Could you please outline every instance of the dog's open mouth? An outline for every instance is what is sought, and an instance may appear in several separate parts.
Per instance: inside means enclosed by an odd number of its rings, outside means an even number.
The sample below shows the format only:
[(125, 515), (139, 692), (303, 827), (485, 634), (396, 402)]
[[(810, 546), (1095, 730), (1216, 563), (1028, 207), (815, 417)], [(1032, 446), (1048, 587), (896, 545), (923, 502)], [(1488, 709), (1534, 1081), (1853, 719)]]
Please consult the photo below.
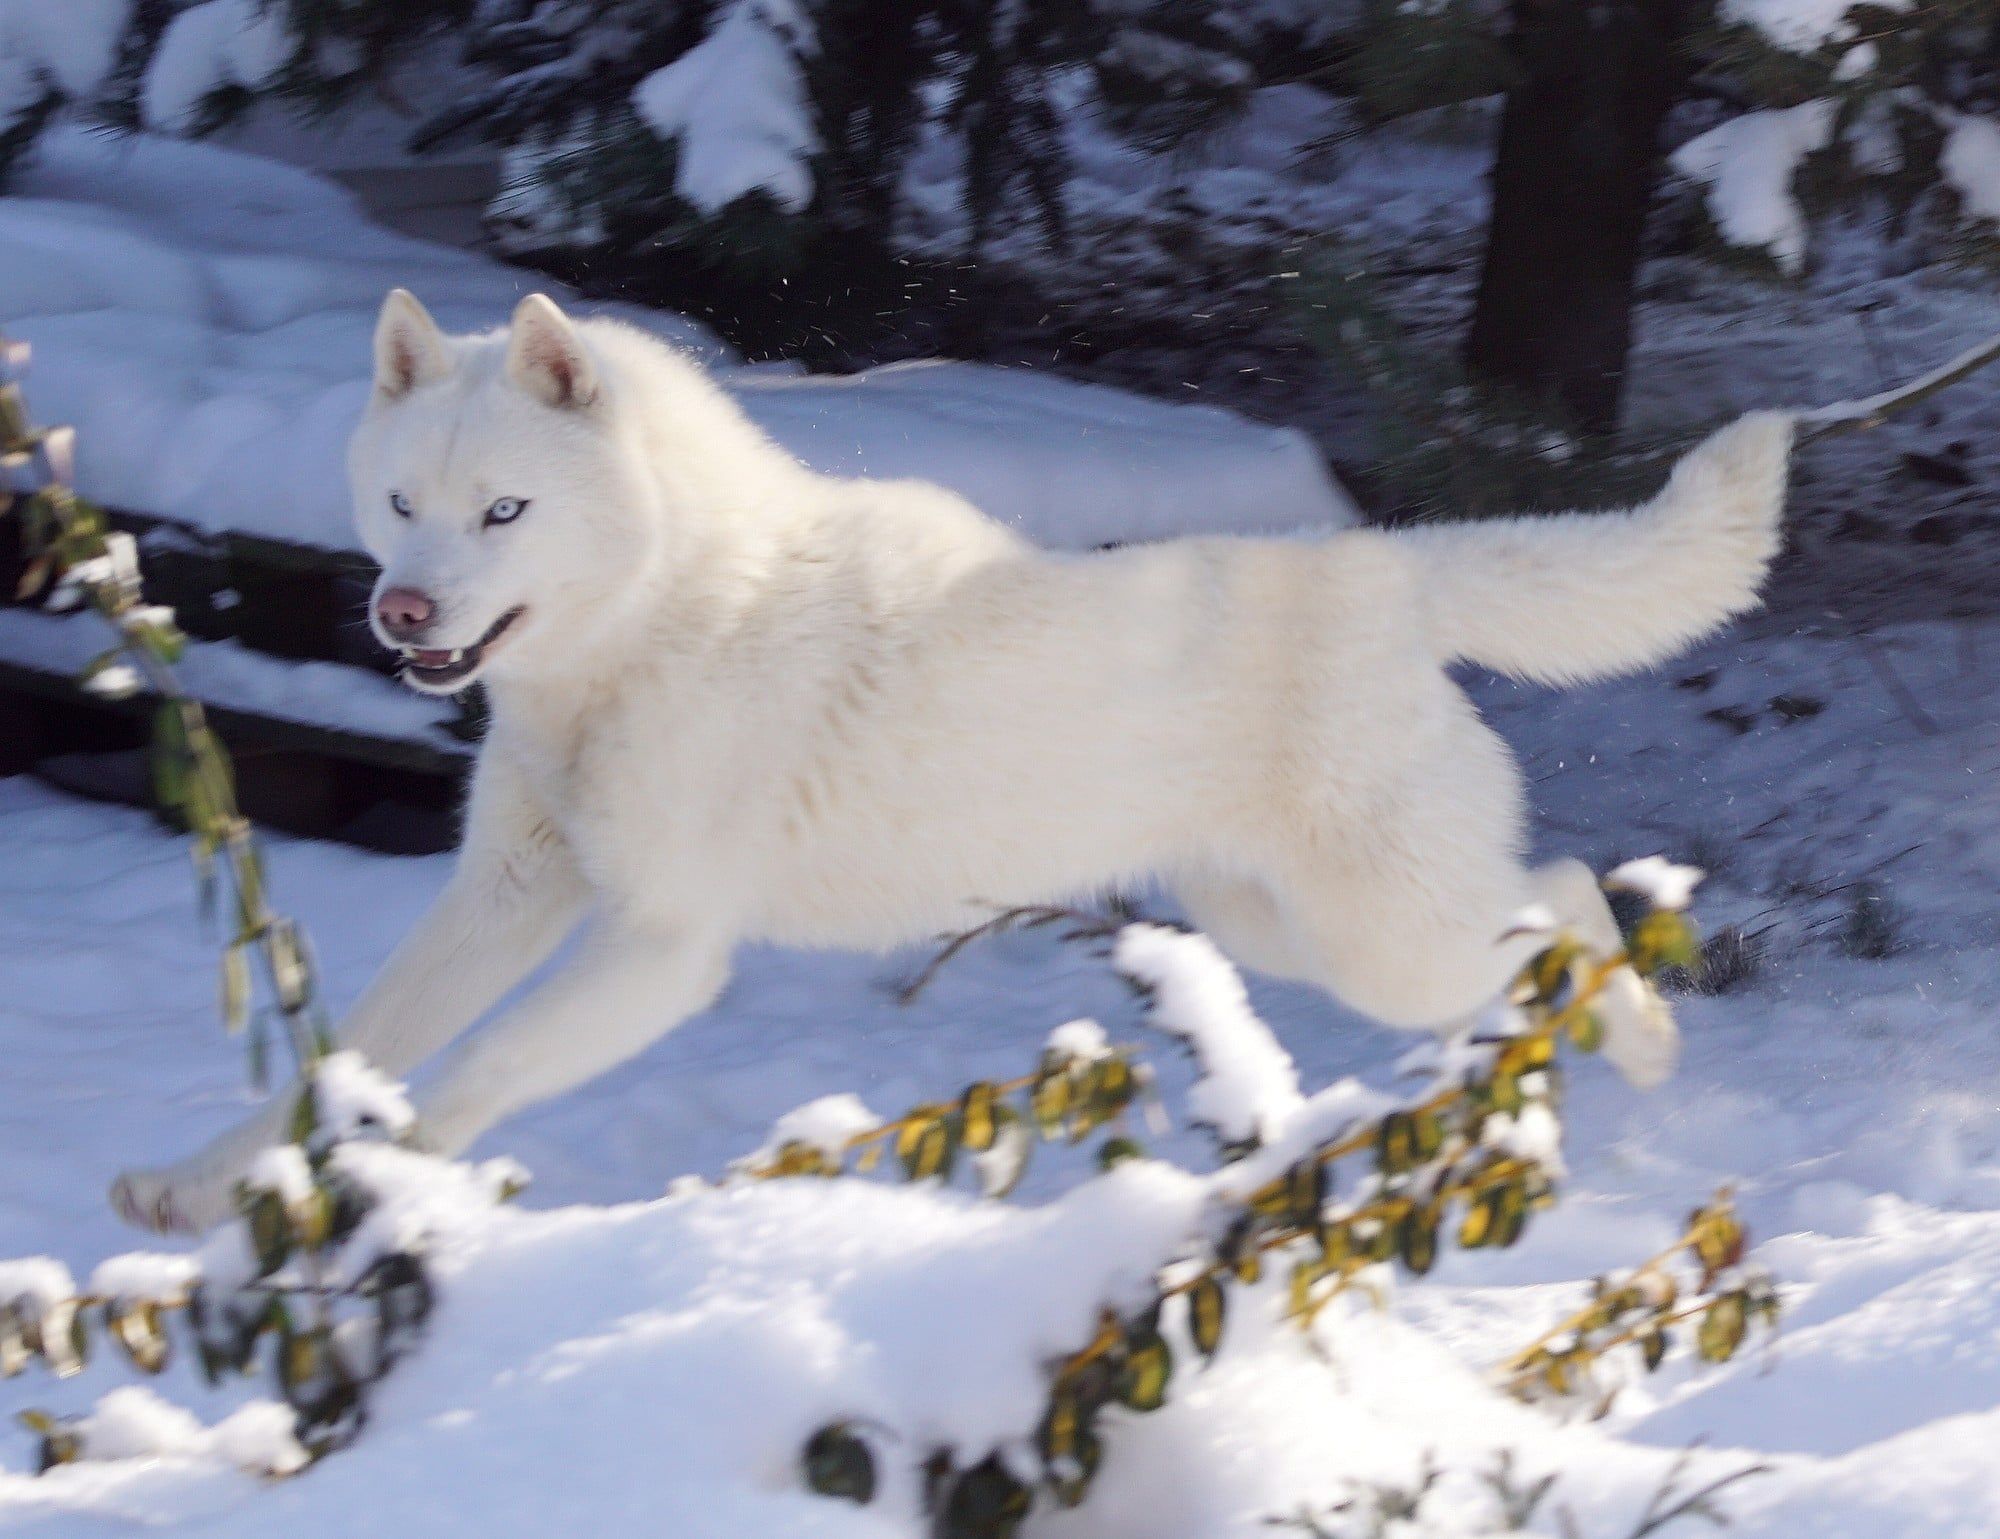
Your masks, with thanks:
[(426, 689), (448, 689), (467, 681), (480, 669), (525, 611), (525, 606), (517, 606), (505, 613), (470, 647), (450, 649), (400, 647), (407, 679)]

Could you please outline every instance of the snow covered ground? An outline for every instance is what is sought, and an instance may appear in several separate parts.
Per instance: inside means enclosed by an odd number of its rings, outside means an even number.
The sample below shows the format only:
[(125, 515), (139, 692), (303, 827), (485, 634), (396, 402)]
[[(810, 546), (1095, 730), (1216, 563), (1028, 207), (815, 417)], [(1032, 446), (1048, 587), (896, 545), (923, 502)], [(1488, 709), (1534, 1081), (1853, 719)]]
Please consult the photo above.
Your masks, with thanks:
[[(1591, 1065), (1571, 1083), (1571, 1195), (1512, 1253), (1451, 1256), (1385, 1314), (1330, 1317), (1310, 1355), (1277, 1325), (1278, 1297), (1239, 1309), (1217, 1368), (1187, 1375), (1171, 1409), (1115, 1428), (1098, 1490), (1078, 1514), (1035, 1521), (1034, 1535), (1263, 1534), (1265, 1518), (1343, 1499), (1349, 1479), (1405, 1480), (1428, 1451), (1454, 1472), (1425, 1511), (1433, 1534), (1494, 1533), (1474, 1476), (1507, 1447), (1530, 1473), (1555, 1468), (1585, 1539), (1620, 1539), (1679, 1448), (1705, 1436), (1704, 1475), (1760, 1460), (1773, 1468), (1723, 1498), (1741, 1533), (1761, 1539), (1990, 1539), (2000, 1504), (2000, 1034), (2000, 826), (1991, 789), (2000, 754), (1990, 681), (2000, 623), (1889, 626), (1866, 638), (1783, 620), (1719, 640), (1665, 675), (1563, 696), (1482, 680), (1474, 692), (1525, 757), (1547, 846), (1607, 863), (1663, 848), (1713, 867), (1697, 913), (1756, 934), (1756, 962), (1732, 992), (1684, 1002), (1688, 1062), (1666, 1090), (1642, 1097)], [(756, 952), (718, 1006), (606, 1082), (517, 1119), (486, 1142), (536, 1171), (529, 1212), (465, 1227), (443, 1263), (446, 1299), (431, 1342), (390, 1383), (361, 1445), (296, 1481), (268, 1490), (202, 1460), (137, 1461), (26, 1478), (27, 1440), (1, 1452), (0, 1523), (68, 1539), (163, 1524), (194, 1535), (607, 1532), (914, 1534), (889, 1498), (861, 1510), (803, 1494), (791, 1462), (804, 1432), (856, 1401), (904, 1424), (953, 1426), (1027, 1402), (1037, 1354), (1075, 1345), (1095, 1303), (1065, 1281), (1116, 1227), (1135, 1244), (1177, 1215), (1178, 1177), (1134, 1166), (1060, 1222), (1003, 1224), (972, 1202), (813, 1183), (658, 1197), (677, 1174), (716, 1175), (794, 1104), (849, 1089), (883, 1112), (1022, 1068), (1052, 1025), (1087, 1012), (1130, 1040), (1135, 1008), (1099, 962), (1018, 936), (970, 952), (908, 1008), (890, 998), (911, 960)], [(0, 1256), (49, 1251), (80, 1267), (127, 1244), (98, 1195), (120, 1165), (175, 1154), (242, 1111), (240, 1059), (214, 1026), (211, 951), (196, 929), (184, 852), (147, 818), (0, 781), (0, 1012)], [(1788, 1285), (1789, 1318), (1776, 1354), (1701, 1373), (1672, 1364), (1597, 1426), (1562, 1427), (1486, 1392), (1477, 1371), (1578, 1299), (1577, 1280), (1651, 1252), (1718, 1181), (1734, 1180), (1763, 1255)], [(274, 840), (274, 884), (315, 935), (335, 1002), (349, 998), (442, 880), (446, 865)], [(1314, 1086), (1351, 1071), (1384, 1085), (1405, 1040), (1352, 1021), (1310, 991), (1259, 985), (1254, 996)], [(122, 1377), (103, 1365), (64, 1385), (33, 1377), (5, 1385), (0, 1405), (82, 1409)], [(1038, 1205), (1084, 1176), (1062, 1156), (1038, 1166), (1019, 1201)], [(233, 1404), (173, 1375), (171, 1391), (212, 1420)], [(1160, 1147), (1199, 1163), (1203, 1140), (1180, 1132)], [(1026, 1363), (990, 1347), (1028, 1339)]]
[[(346, 191), (311, 173), (209, 145), (63, 129), (50, 134), (0, 205), (0, 327), (38, 346), (31, 398), (39, 418), (78, 427), (83, 490), (111, 505), (333, 548), (352, 547), (343, 473), (345, 440), (365, 398), (374, 314), (390, 286), (411, 287), (451, 330), (500, 325), (523, 292), (549, 283), (486, 258), (393, 234), (368, 223)], [(622, 306), (588, 306), (654, 330), (714, 363), (748, 411), (805, 461), (833, 472), (928, 476), (962, 490), (992, 514), (1051, 544), (1081, 546), (1192, 529), (1281, 529), (1344, 522), (1350, 506), (1305, 438), (1203, 407), (1160, 404), (1131, 394), (1015, 371), (949, 364), (810, 379), (781, 367), (738, 367), (712, 335), (680, 317)]]

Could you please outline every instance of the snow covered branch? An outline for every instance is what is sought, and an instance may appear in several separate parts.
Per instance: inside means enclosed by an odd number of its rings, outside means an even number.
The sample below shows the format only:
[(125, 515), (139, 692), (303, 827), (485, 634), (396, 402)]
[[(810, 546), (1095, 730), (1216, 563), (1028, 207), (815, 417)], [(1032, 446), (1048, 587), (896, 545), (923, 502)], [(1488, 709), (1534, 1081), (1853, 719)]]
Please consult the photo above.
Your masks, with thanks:
[[(173, 673), (187, 643), (170, 608), (145, 603), (135, 539), (113, 528), (104, 512), (75, 494), (75, 435), (69, 428), (38, 429), (29, 419), (20, 386), (30, 358), (28, 346), (0, 340), (0, 474), (9, 497), (0, 512), (19, 519), (25, 563), (15, 597), (25, 600), (40, 596), (51, 609), (91, 608), (108, 627), (115, 644), (87, 666), (81, 685), (88, 691), (116, 699), (147, 691), (156, 697), (151, 757), (155, 795), (162, 811), (179, 819), (193, 836), (204, 912), (215, 912), (218, 866), (231, 891), (230, 940), (222, 955), (220, 996), (225, 1027), (231, 1034), (246, 1031), (253, 1080), (264, 1083), (270, 1025), (279, 1022), (301, 1075), (329, 1051), (329, 1036), (306, 939), (297, 924), (271, 907), (262, 855), (237, 802), (233, 769), (201, 706)], [(252, 963), (260, 963), (268, 1009), (256, 1010)]]
[[(1396, 1273), (1426, 1275), (1448, 1241), (1468, 1251), (1516, 1244), (1534, 1212), (1555, 1203), (1561, 1170), (1557, 1059), (1563, 1047), (1595, 1051), (1616, 980), (1634, 980), (1650, 994), (1653, 974), (1688, 963), (1698, 946), (1684, 911), (1698, 871), (1655, 859), (1621, 866), (1610, 880), (1649, 903), (1618, 956), (1598, 956), (1560, 936), (1526, 970), (1482, 1031), (1429, 1055), (1429, 1084), (1409, 1100), (1343, 1081), (1304, 1097), (1291, 1059), (1251, 1008), (1241, 980), (1206, 937), (1147, 922), (1077, 924), (1092, 939), (1111, 932), (1110, 963), (1142, 992), (1150, 1024), (1188, 1044), (1199, 1071), (1187, 1108), (1223, 1138), (1224, 1165), (1193, 1183), (1189, 1225), (1153, 1256), (1126, 1256), (1085, 1344), (1059, 1360), (1025, 1450), (1007, 1442), (935, 1449), (924, 1470), (935, 1530), (951, 1539), (1010, 1534), (1034, 1507), (1038, 1485), (1062, 1507), (1083, 1502), (1106, 1456), (1104, 1411), (1153, 1412), (1167, 1403), (1178, 1353), (1212, 1360), (1221, 1349), (1231, 1294), (1285, 1264), (1289, 1317), (1306, 1329), (1352, 1288), (1378, 1294)], [(892, 1144), (910, 1181), (949, 1180), (957, 1152), (991, 1150), (1001, 1129), (1018, 1130), (1023, 1160), (1034, 1130), (1074, 1142), (1110, 1127), (1099, 1161), (1108, 1170), (1144, 1156), (1120, 1125), (1147, 1076), (1091, 1022), (1059, 1028), (1035, 1073), (1002, 1083), (978, 1082), (960, 1096), (873, 1126), (853, 1098), (830, 1098), (787, 1116), (742, 1173), (765, 1179), (871, 1169)], [(1603, 1404), (1618, 1385), (1609, 1363), (1659, 1367), (1678, 1327), (1692, 1322), (1697, 1355), (1713, 1363), (1733, 1357), (1752, 1322), (1775, 1319), (1778, 1295), (1766, 1276), (1743, 1265), (1744, 1236), (1725, 1191), (1696, 1214), (1675, 1244), (1621, 1277), (1600, 1280), (1590, 1305), (1507, 1358), (1499, 1383), (1520, 1398)], [(807, 1481), (823, 1494), (867, 1503), (879, 1485), (874, 1436), (858, 1417), (822, 1425), (801, 1455)], [(1334, 1173), (1350, 1161), (1366, 1168), (1344, 1184)], [(1148, 1268), (1151, 1285), (1135, 1292), (1129, 1277)], [(968, 937), (956, 937), (941, 955), (956, 956)], [(967, 936), (995, 934), (992, 921)]]

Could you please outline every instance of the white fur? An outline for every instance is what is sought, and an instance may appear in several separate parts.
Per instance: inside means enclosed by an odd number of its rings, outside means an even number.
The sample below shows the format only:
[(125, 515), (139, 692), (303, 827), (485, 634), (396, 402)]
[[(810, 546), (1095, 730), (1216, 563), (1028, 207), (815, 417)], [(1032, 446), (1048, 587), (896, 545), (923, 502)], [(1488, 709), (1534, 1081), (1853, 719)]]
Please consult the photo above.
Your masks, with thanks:
[[(715, 999), (741, 941), (881, 949), (977, 921), (995, 905), (1068, 898), (1143, 877), (1164, 879), (1223, 947), (1253, 967), (1315, 981), (1364, 1012), (1403, 1026), (1447, 1026), (1489, 1001), (1536, 943), (1498, 939), (1518, 910), (1539, 901), (1602, 945), (1617, 939), (1595, 882), (1574, 862), (1524, 869), (1522, 789), (1510, 756), (1444, 671), (1455, 657), (1560, 682), (1651, 664), (1750, 604), (1775, 545), (1792, 431), (1788, 415), (1748, 416), (1694, 450), (1654, 502), (1633, 512), (1340, 533), (1316, 542), (1206, 538), (1075, 557), (1036, 550), (943, 488), (816, 475), (777, 450), (694, 365), (638, 332), (596, 320), (574, 327), (539, 296), (524, 303), (512, 333), (448, 340), (401, 294), (385, 306), (377, 396), (352, 445), (358, 527), (390, 584), (423, 588), (441, 607), (433, 646), (465, 646), (514, 605), (527, 612), (484, 667), (493, 709), (455, 877), (344, 1023), (343, 1040), (398, 1076), (455, 1039), (591, 912), (585, 952), (457, 1051), (420, 1116), (432, 1144), (456, 1152), (511, 1112), (603, 1073)], [(141, 1220), (200, 1228), (221, 1215), (232, 1176), (277, 1126), (275, 1111), (176, 1169), (124, 1178), (118, 1204)], [(1673, 1041), (1635, 1005), (1613, 1059), (1646, 1081), (1671, 1068)], [(502, 496), (530, 499), (516, 523), (482, 528), (479, 512)]]

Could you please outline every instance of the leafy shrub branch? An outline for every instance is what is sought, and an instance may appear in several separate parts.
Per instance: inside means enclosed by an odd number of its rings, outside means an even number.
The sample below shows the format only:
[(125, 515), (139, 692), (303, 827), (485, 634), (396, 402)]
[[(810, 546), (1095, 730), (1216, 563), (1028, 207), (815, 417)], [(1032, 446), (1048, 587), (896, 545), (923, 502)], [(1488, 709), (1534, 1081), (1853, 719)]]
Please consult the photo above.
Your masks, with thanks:
[[(295, 922), (271, 908), (264, 865), (249, 823), (237, 805), (233, 768), (201, 708), (172, 672), (187, 646), (171, 609), (144, 600), (135, 539), (112, 528), (103, 510), (76, 495), (74, 430), (32, 426), (20, 387), (30, 358), (27, 343), (0, 340), (0, 463), (8, 489), (0, 506), (19, 526), (25, 560), (15, 596), (22, 601), (40, 596), (51, 610), (90, 609), (107, 624), (114, 644), (85, 667), (84, 688), (117, 699), (146, 690), (157, 698), (151, 754), (155, 793), (162, 810), (178, 818), (191, 834), (205, 917), (216, 913), (218, 876), (227, 883), (232, 938), (223, 951), (220, 974), (221, 1015), (232, 1034), (246, 1030), (253, 1078), (265, 1082), (269, 1023), (281, 1023), (300, 1076), (331, 1047), (306, 939)], [(261, 968), (267, 1007), (254, 1010), (253, 962)]]
[[(266, 1080), (269, 1025), (280, 1023), (300, 1082), (287, 1145), (266, 1151), (238, 1192), (239, 1216), (195, 1256), (125, 1256), (106, 1261), (80, 1291), (61, 1264), (45, 1260), (0, 1263), (0, 1376), (13, 1376), (38, 1360), (60, 1378), (82, 1371), (96, 1336), (112, 1341), (140, 1372), (153, 1376), (168, 1367), (178, 1330), (210, 1384), (265, 1361), (288, 1414), (261, 1420), (258, 1435), (233, 1443), (240, 1459), (268, 1473), (287, 1473), (352, 1439), (365, 1416), (365, 1393), (403, 1354), (432, 1308), (432, 1290), (419, 1253), (384, 1241), (377, 1194), (350, 1155), (355, 1141), (406, 1139), (415, 1121), (406, 1100), (352, 1053), (334, 1053), (304, 932), (271, 906), (264, 862), (236, 798), (231, 763), (196, 701), (173, 673), (187, 643), (170, 609), (144, 601), (135, 541), (75, 491), (73, 430), (33, 426), (21, 392), (30, 352), (24, 343), (0, 341), (0, 464), (8, 486), (0, 511), (17, 519), (25, 559), (16, 598), (41, 598), (54, 610), (90, 609), (106, 623), (114, 644), (85, 668), (83, 687), (112, 698), (147, 690), (158, 699), (151, 745), (156, 798), (191, 834), (204, 915), (212, 916), (226, 884), (230, 923), (220, 969), (220, 1013), (229, 1032), (247, 1032), (252, 1077)], [(22, 1420), (40, 1437), (42, 1468), (90, 1455), (94, 1420), (28, 1412)], [(512, 1170), (495, 1168), (496, 1197), (519, 1187)], [(253, 968), (263, 975), (261, 1008)]]
[[(941, 1539), (990, 1539), (1015, 1533), (1042, 1491), (1062, 1507), (1082, 1502), (1103, 1461), (1102, 1413), (1113, 1406), (1144, 1413), (1165, 1405), (1176, 1373), (1175, 1335), (1203, 1361), (1221, 1350), (1233, 1291), (1285, 1266), (1289, 1315), (1304, 1329), (1342, 1292), (1430, 1272), (1444, 1244), (1467, 1250), (1511, 1247), (1558, 1192), (1562, 1050), (1595, 1052), (1606, 1038), (1607, 985), (1624, 968), (1646, 980), (1699, 954), (1679, 884), (1637, 920), (1616, 956), (1595, 956), (1570, 936), (1553, 936), (1480, 1031), (1439, 1051), (1425, 1092), (1396, 1104), (1343, 1084), (1289, 1105), (1251, 1107), (1244, 1096), (1208, 1095), (1225, 1163), (1214, 1177), (1204, 1236), (1158, 1268), (1152, 1293), (1137, 1308), (1105, 1309), (1090, 1340), (1050, 1367), (1048, 1401), (1032, 1439), (1040, 1474), (1034, 1481), (996, 1450), (931, 1450), (924, 1472)], [(1076, 1024), (1060, 1029), (1030, 1075), (970, 1085), (955, 1101), (926, 1103), (886, 1123), (836, 1127), (830, 1140), (785, 1135), (738, 1170), (756, 1180), (873, 1168), (893, 1146), (906, 1180), (949, 1180), (960, 1151), (989, 1158), (1005, 1130), (1016, 1138), (1005, 1168), (1010, 1187), (1037, 1135), (1077, 1142), (1108, 1126), (1099, 1162), (1109, 1165), (1144, 1153), (1119, 1125), (1153, 1078), (1131, 1052)], [(1598, 1280), (1590, 1303), (1502, 1362), (1495, 1381), (1521, 1398), (1609, 1405), (1600, 1368), (1615, 1355), (1658, 1369), (1680, 1328), (1691, 1324), (1700, 1359), (1728, 1361), (1754, 1321), (1776, 1321), (1777, 1292), (1766, 1275), (1743, 1264), (1745, 1237), (1726, 1190), (1696, 1212), (1674, 1244), (1629, 1272)], [(1068, 936), (1106, 942), (1111, 963), (1147, 1002), (1152, 1023), (1187, 1043), (1202, 1073), (1194, 1094), (1255, 1081), (1264, 1026), (1249, 1014), (1239, 979), (1204, 937), (1156, 925), (1049, 909), (1014, 910), (944, 944), (941, 957), (1007, 927), (1069, 923)], [(822, 1493), (866, 1501), (877, 1481), (866, 1429), (840, 1421), (819, 1429), (804, 1451), (806, 1479)], [(1187, 1005), (1205, 999), (1210, 1018), (1190, 1021)]]

